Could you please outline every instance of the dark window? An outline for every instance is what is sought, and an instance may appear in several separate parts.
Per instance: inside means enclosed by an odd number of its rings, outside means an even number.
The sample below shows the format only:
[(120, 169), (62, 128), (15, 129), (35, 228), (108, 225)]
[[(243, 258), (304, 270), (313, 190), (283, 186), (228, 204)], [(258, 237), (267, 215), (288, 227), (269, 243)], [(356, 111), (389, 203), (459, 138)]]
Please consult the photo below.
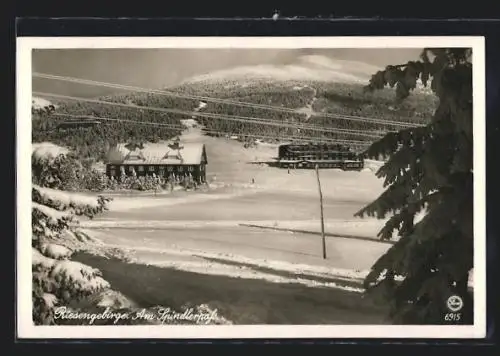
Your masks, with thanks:
[(149, 166), (148, 169), (150, 172), (154, 172), (155, 171), (155, 167), (153, 166)]
[(117, 175), (116, 174), (116, 171), (113, 169), (110, 170), (110, 175), (113, 176)]

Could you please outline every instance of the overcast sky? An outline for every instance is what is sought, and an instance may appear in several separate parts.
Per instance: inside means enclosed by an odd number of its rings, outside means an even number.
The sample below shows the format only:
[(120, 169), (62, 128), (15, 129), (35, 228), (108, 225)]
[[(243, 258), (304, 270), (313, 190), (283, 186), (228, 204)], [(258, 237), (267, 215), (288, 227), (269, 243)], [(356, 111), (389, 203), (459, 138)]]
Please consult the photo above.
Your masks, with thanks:
[[(382, 68), (389, 64), (397, 64), (418, 58), (421, 49), (302, 49), (284, 50), (262, 49), (77, 49), (48, 50), (33, 50), (33, 71), (49, 74), (69, 76), (120, 84), (151, 88), (161, 88), (175, 85), (190, 77), (218, 70), (245, 65), (272, 64), (278, 65), (293, 64), (301, 55), (323, 55), (329, 58), (362, 62)], [(33, 90), (61, 94), (79, 96), (96, 96), (114, 93), (114, 89), (85, 86), (57, 81), (35, 78), (33, 82)]]

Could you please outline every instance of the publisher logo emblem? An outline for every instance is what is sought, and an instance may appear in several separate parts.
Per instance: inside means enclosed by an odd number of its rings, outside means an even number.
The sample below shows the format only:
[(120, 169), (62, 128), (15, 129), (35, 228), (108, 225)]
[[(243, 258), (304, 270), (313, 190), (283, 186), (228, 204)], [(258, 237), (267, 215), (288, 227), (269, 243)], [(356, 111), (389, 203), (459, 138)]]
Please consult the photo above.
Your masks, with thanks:
[(456, 295), (452, 295), (454, 296), (450, 296), (447, 300), (447, 308), (452, 312), (456, 312), (460, 311), (463, 307), (464, 304), (462, 298)]

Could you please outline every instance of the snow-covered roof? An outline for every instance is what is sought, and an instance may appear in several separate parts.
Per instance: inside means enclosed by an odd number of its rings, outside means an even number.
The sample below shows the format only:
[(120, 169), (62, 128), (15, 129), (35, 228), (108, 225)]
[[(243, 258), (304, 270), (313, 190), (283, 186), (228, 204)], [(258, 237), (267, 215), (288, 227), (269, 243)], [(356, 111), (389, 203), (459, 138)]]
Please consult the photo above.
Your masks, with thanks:
[(207, 159), (205, 149), (205, 145), (200, 143), (179, 143), (179, 149), (171, 148), (169, 143), (147, 143), (143, 144), (143, 148), (137, 148), (134, 150), (127, 149), (128, 144), (124, 143), (120, 143), (108, 151), (106, 162), (118, 164), (135, 164), (139, 165), (143, 164), (188, 165), (197, 165), (203, 163), (207, 164)]
[(32, 155), (38, 159), (47, 159), (51, 160), (62, 154), (63, 156), (70, 152), (67, 148), (56, 145), (50, 142), (44, 142), (40, 143), (32, 143)]
[(45, 99), (37, 97), (33, 97), (32, 100), (32, 108), (38, 110), (46, 108), (52, 105), (56, 108), (59, 106), (55, 105), (51, 102)]

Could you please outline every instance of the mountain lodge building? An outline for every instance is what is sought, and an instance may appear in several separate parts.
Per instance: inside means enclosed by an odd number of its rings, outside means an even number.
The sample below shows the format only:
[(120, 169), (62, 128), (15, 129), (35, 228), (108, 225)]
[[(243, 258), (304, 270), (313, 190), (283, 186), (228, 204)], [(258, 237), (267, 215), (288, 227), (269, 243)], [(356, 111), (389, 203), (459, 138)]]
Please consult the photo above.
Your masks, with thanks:
[(154, 175), (166, 178), (175, 178), (190, 177), (195, 181), (199, 183), (206, 183), (206, 166), (208, 162), (204, 143), (181, 143), (177, 140), (170, 144), (166, 143), (156, 144), (149, 143), (143, 144), (119, 144), (109, 150), (106, 157), (106, 176), (117, 178), (123, 175), (134, 175), (134, 171), (137, 176)]

